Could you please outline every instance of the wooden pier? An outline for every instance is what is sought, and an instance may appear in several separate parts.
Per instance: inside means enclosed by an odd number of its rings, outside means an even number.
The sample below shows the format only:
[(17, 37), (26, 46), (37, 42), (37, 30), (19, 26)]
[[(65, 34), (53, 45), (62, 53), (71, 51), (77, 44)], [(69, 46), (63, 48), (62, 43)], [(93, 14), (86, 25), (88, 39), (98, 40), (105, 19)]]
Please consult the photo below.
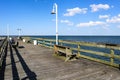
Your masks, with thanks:
[(25, 43), (24, 43), (21, 41), (19, 41), (19, 45), (17, 48), (13, 48), (10, 44), (6, 49), (7, 50), (5, 53), (3, 64), (3, 65), (0, 72), (0, 80), (120, 80), (120, 70), (117, 68), (112, 67), (107, 65), (89, 60), (81, 58), (78, 59), (74, 61), (71, 61), (65, 62), (61, 59), (54, 56), (53, 55), (54, 50), (49, 48), (43, 47), (39, 46), (41, 45), (36, 45)]

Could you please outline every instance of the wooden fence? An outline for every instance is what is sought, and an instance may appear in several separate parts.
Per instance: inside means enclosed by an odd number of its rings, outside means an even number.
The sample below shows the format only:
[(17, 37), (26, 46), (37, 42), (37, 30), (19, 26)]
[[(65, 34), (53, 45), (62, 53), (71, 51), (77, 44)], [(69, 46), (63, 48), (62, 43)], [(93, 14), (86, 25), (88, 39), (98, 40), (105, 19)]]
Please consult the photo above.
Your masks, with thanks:
[(1, 68), (3, 60), (4, 60), (5, 52), (7, 45), (8, 42), (6, 37), (2, 42), (2, 44), (0, 46), (0, 68)]
[[(63, 46), (67, 46), (71, 48), (73, 53), (75, 53), (73, 54), (79, 53), (79, 57), (82, 58), (80, 57), (95, 61), (99, 62), (115, 67), (120, 68), (120, 45), (112, 44), (95, 43), (87, 42), (79, 42), (67, 41), (59, 40), (59, 45)], [(55, 40), (49, 39), (38, 38), (35, 38), (31, 40), (37, 40), (38, 44), (39, 45), (51, 48), (53, 48), (54, 44), (55, 44)]]

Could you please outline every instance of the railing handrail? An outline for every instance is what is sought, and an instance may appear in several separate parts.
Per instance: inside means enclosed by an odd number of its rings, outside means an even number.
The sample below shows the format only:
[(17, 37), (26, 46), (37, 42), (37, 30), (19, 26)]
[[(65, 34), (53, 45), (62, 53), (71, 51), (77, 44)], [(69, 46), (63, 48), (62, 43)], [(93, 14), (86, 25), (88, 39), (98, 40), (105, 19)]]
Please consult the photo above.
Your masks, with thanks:
[[(102, 48), (115, 49), (120, 50), (120, 45), (114, 44), (102, 43), (88, 42), (80, 41), (82, 42), (75, 41), (71, 41), (63, 40), (59, 40), (60, 44), (61, 42), (69, 44), (79, 45), (77, 44), (84, 46), (97, 47)], [(40, 40), (48, 41), (55, 42), (55, 40), (54, 39), (50, 39), (40, 38), (34, 38), (34, 39), (39, 41)]]
[(5, 38), (0, 48), (0, 68), (2, 65), (3, 59), (5, 54), (5, 50), (7, 45), (7, 38)]

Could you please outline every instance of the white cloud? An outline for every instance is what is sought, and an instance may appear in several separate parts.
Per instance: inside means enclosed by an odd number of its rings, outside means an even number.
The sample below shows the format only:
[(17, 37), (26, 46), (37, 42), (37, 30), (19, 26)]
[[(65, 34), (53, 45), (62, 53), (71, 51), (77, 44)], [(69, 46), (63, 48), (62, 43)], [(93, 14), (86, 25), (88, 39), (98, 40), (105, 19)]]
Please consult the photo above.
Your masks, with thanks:
[(120, 14), (117, 15), (119, 16), (115, 16), (110, 19), (106, 19), (106, 22), (111, 23), (120, 23)]
[(62, 20), (59, 22), (64, 23), (65, 23), (70, 26), (74, 25), (74, 23), (68, 20)]
[(109, 18), (109, 15), (99, 15), (99, 19), (104, 19)]
[(101, 21), (90, 21), (87, 23), (81, 23), (77, 24), (77, 27), (85, 27), (98, 26), (106, 26), (106, 23)]
[(97, 4), (92, 4), (91, 6), (90, 4), (91, 10), (92, 12), (96, 12), (100, 10), (101, 9), (107, 10), (111, 7), (107, 4), (101, 4), (95, 5)]
[(77, 8), (67, 9), (67, 13), (64, 14), (64, 16), (73, 16), (77, 14), (81, 14), (79, 13), (84, 14), (87, 12), (87, 8), (83, 8), (75, 7)]

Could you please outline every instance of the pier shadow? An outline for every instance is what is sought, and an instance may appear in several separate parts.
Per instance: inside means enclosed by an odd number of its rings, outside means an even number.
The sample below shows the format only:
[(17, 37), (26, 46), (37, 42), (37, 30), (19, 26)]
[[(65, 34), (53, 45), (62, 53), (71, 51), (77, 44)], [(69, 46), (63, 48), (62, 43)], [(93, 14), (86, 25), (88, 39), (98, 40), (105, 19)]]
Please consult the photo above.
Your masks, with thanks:
[(4, 54), (2, 65), (0, 71), (0, 80), (4, 80), (5, 71), (6, 67), (6, 60), (8, 47), (8, 43), (5, 49), (5, 56)]
[(13, 80), (19, 80), (19, 74), (17, 70), (15, 59), (13, 53), (12, 46), (13, 45), (9, 44), (10, 48), (10, 55), (11, 61), (12, 73)]
[(26, 48), (23, 46), (18, 46), (18, 48)]
[(27, 64), (26, 63), (21, 55), (16, 47), (14, 47), (16, 54), (25, 72), (27, 76), (21, 79), (22, 80), (27, 80), (25, 79), (33, 80), (37, 80), (36, 77), (37, 77), (35, 73), (31, 71)]

